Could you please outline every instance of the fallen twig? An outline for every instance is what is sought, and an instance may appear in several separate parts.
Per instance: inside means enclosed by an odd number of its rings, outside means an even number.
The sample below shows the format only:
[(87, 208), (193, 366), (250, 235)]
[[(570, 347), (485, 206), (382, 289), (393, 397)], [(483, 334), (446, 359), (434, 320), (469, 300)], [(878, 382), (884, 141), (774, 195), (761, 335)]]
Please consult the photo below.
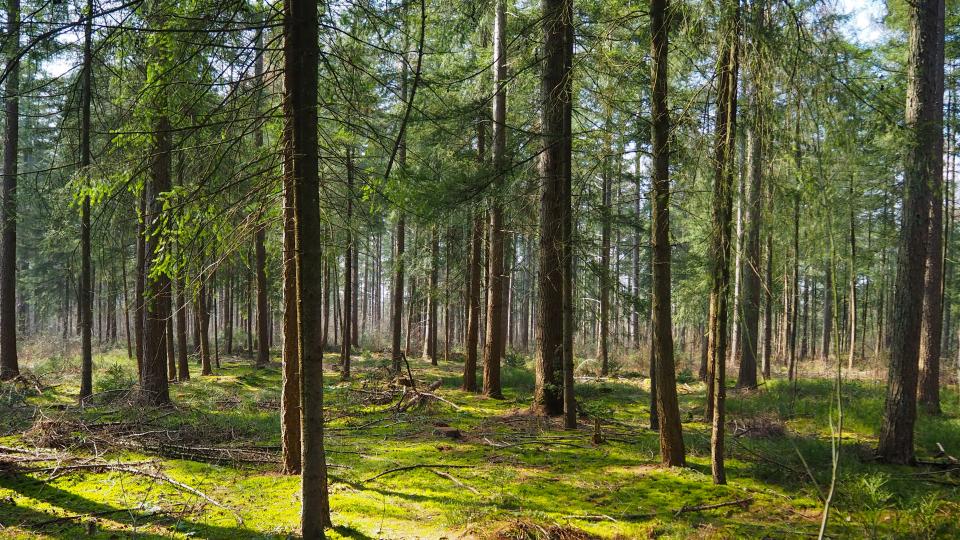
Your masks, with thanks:
[(399, 472), (407, 471), (422, 468), (473, 468), (476, 466), (470, 465), (459, 465), (437, 464), (414, 464), (416, 465), (403, 466), (387, 470), (376, 475), (361, 481), (361, 483), (366, 483), (384, 476)]
[(430, 471), (439, 476), (447, 479), (451, 481), (458, 486), (471, 492), (477, 495), (481, 494), (477, 489), (464, 483), (452, 475), (448, 473), (431, 468)]
[(739, 506), (745, 509), (753, 502), (753, 497), (732, 501), (708, 505), (688, 506), (684, 506), (674, 514), (678, 516), (684, 513), (692, 512), (696, 512), (734, 506)]

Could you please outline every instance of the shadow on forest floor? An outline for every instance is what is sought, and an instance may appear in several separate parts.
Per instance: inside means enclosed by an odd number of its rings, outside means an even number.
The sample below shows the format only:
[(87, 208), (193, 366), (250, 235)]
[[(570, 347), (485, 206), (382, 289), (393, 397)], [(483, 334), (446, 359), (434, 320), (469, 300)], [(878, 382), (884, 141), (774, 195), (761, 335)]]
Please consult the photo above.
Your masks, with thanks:
[[(681, 372), (680, 401), (689, 467), (670, 470), (659, 467), (658, 433), (649, 430), (649, 381), (641, 376), (579, 377), (576, 384), (582, 414), (579, 429), (565, 432), (558, 420), (528, 415), (534, 378), (529, 359), (514, 355), (503, 369), (504, 400), (495, 400), (460, 391), (462, 363), (409, 359), (420, 389), (441, 380), (436, 399), (403, 411), (397, 404), (402, 391), (385, 379), (383, 356), (366, 353), (353, 358), (353, 380), (341, 383), (330, 354), (325, 390), (334, 538), (487, 537), (504, 524), (519, 522), (570, 527), (603, 537), (784, 537), (817, 531), (822, 493), (830, 482), (832, 380), (804, 379), (795, 384), (775, 379), (752, 391), (728, 391), (727, 486), (715, 486), (710, 482), (709, 425), (703, 421), (704, 387)], [(76, 538), (95, 520), (95, 538), (284, 538), (297, 530), (299, 519), (299, 479), (278, 474), (280, 370), (277, 364), (257, 369), (246, 359), (226, 358), (217, 373), (171, 386), (175, 410), (151, 411), (129, 406), (121, 391), (134, 380), (132, 363), (118, 353), (97, 358), (97, 390), (103, 397), (94, 407), (75, 408), (76, 373), (42, 364), (32, 366), (45, 377), (46, 391), (6, 388), (0, 411), (8, 436), (0, 438), (0, 446), (30, 447), (41, 438), (29, 412), (35, 405), (52, 425), (73, 426), (43, 440), (81, 459), (96, 455), (114, 461), (154, 460), (163, 474), (210, 495), (230, 510), (204, 503), (194, 495), (149, 478), (120, 472), (76, 470), (57, 474), (12, 469), (0, 477), (0, 538)], [(844, 385), (845, 427), (837, 498), (830, 531), (833, 536), (948, 537), (960, 513), (960, 483), (953, 472), (878, 465), (871, 460), (884, 393), (879, 382), (857, 379)], [(944, 391), (945, 415), (919, 418), (917, 436), (918, 454), (932, 455), (938, 443), (960, 455), (960, 425), (956, 392)], [(701, 510), (699, 506), (738, 501), (744, 504)], [(594, 443), (598, 418), (603, 444)], [(233, 511), (244, 519), (238, 526)]]

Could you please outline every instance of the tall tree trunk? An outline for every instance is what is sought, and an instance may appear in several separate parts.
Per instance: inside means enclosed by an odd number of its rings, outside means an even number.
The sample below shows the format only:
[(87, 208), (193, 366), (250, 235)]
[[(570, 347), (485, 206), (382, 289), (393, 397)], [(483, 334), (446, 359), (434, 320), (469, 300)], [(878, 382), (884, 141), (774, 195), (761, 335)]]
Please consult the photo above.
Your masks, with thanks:
[[(281, 431), (283, 472), (288, 475), (299, 474), (301, 470), (301, 421), (300, 398), (299, 323), (297, 308), (297, 281), (296, 236), (293, 193), (292, 160), (289, 125), (285, 125), (283, 135), (284, 139), (283, 160), (284, 167), (283, 182), (284, 186), (283, 199), (283, 302), (284, 309), (283, 324), (283, 346), (282, 355), (283, 367), (281, 391)], [(323, 295), (322, 317), (326, 323), (328, 310), (329, 275), (324, 264)], [(325, 345), (326, 339), (326, 324), (321, 329), (321, 351)], [(285, 117), (290, 117), (289, 103), (285, 100), (283, 104)]]
[[(473, 220), (470, 249), (469, 272), (469, 278), (467, 294), (467, 326), (465, 359), (463, 381), (463, 390), (477, 392), (476, 376), (481, 309), (481, 285), (483, 270), (482, 246), (484, 219), (478, 214)], [(478, 161), (483, 165), (485, 158), (484, 136), (485, 132), (482, 120), (478, 124)]]
[(199, 284), (198, 295), (196, 301), (196, 310), (199, 352), (201, 361), (202, 370), (201, 375), (212, 375), (212, 370), (209, 340), (209, 305), (208, 300), (206, 268), (202, 268), (199, 274)]
[[(352, 270), (353, 268), (352, 291), (351, 323), (350, 342), (355, 347), (359, 347), (359, 321), (358, 317), (360, 312), (359, 305), (362, 302), (359, 294), (359, 250), (356, 238), (353, 238), (352, 255), (353, 259)], [(350, 167), (353, 168), (352, 159), (352, 152)]]
[(225, 296), (226, 310), (224, 321), (225, 349), (227, 355), (233, 354), (233, 330), (235, 311), (235, 278), (232, 268), (228, 274)]
[[(402, 328), (405, 276), (404, 259), (406, 226), (404, 214), (402, 208), (398, 213), (395, 236), (394, 263), (394, 274), (393, 278), (391, 300), (392, 364), (393, 372), (399, 375), (401, 368), (401, 359), (403, 355), (402, 344)], [(408, 63), (404, 57), (401, 61), (400, 90), (400, 101), (406, 105), (408, 98)], [(405, 129), (400, 134), (397, 146), (397, 166), (402, 171), (406, 164), (406, 150)]]
[(943, 314), (943, 266), (944, 262), (943, 221), (943, 204), (944, 196), (942, 173), (931, 177), (930, 190), (928, 238), (925, 269), (922, 317), (922, 330), (920, 339), (918, 397), (919, 404), (927, 414), (937, 415), (941, 413), (940, 398), (940, 360), (942, 348)]
[(171, 163), (171, 126), (166, 116), (161, 114), (156, 122), (153, 137), (153, 155), (149, 178), (146, 188), (145, 240), (143, 362), (143, 373), (140, 398), (143, 403), (156, 406), (169, 404), (168, 377), (166, 362), (166, 323), (169, 316), (170, 282), (166, 274), (155, 275), (153, 267), (159, 263), (163, 205), (162, 194), (171, 189), (170, 167)]
[[(90, 193), (84, 192), (81, 210), (81, 270), (80, 291), (82, 320), (81, 325), (81, 380), (79, 397), (81, 401), (92, 395), (92, 374), (93, 368), (91, 338), (92, 296), (91, 284)], [(90, 152), (91, 90), (92, 50), (91, 46), (93, 9), (92, 0), (87, 0), (84, 26), (83, 69), (81, 76), (80, 165), (84, 180), (84, 190), (90, 187)]]
[[(130, 324), (130, 306), (128, 290), (128, 284), (126, 266), (126, 246), (124, 246), (120, 257), (121, 277), (123, 287), (122, 291), (123, 295), (125, 334), (128, 359), (132, 359), (134, 356), (132, 342), (132, 336)], [(65, 313), (69, 313), (69, 308), (67, 305)], [(69, 299), (69, 294), (64, 297)]]
[(19, 76), (20, 0), (7, 0), (7, 7), (5, 114), (5, 128), (2, 184), (0, 188), (0, 380), (8, 380), (19, 376), (19, 365), (17, 351), (16, 247), (17, 235), (17, 190), (19, 127)]
[[(744, 221), (746, 226), (744, 241), (745, 260), (741, 268), (742, 315), (740, 319), (740, 364), (737, 384), (738, 388), (757, 388), (757, 382), (759, 324), (761, 283), (760, 266), (760, 227), (763, 219), (761, 194), (763, 189), (762, 182), (762, 170), (764, 157), (763, 144), (765, 95), (758, 80), (762, 76), (756, 64), (753, 68), (753, 83), (752, 108), (754, 117), (747, 134), (748, 144), (748, 171), (749, 183), (746, 196)], [(756, 15), (764, 16), (762, 12)]]
[(726, 483), (723, 450), (724, 446), (727, 336), (727, 302), (730, 272), (730, 249), (733, 171), (733, 147), (736, 136), (737, 78), (739, 63), (739, 3), (735, 0), (725, 0), (722, 5), (722, 29), (718, 69), (719, 75), (715, 130), (715, 174), (713, 190), (713, 231), (710, 248), (710, 274), (711, 282), (709, 324), (708, 386), (713, 389), (710, 396), (712, 423), (711, 451), (713, 479), (716, 484)]
[(917, 378), (924, 303), (924, 268), (928, 253), (931, 188), (940, 184), (942, 173), (943, 134), (942, 129), (944, 78), (944, 0), (919, 0), (909, 6), (911, 27), (909, 42), (906, 113), (907, 136), (904, 143), (904, 194), (897, 277), (897, 285), (894, 289), (891, 346), (886, 399), (877, 455), (886, 462), (909, 463), (914, 459), (914, 425), (916, 417)]
[(353, 199), (353, 175), (352, 152), (349, 146), (346, 150), (347, 171), (346, 194), (346, 237), (343, 294), (343, 338), (341, 342), (341, 353), (340, 364), (342, 380), (350, 380), (350, 357), (352, 340), (350, 339), (354, 308), (353, 293), (353, 253), (354, 249), (352, 227)]
[(652, 70), (651, 71), (652, 161), (652, 257), (653, 263), (652, 328), (656, 362), (656, 404), (662, 461), (668, 466), (685, 466), (685, 451), (677, 396), (673, 350), (671, 306), (671, 251), (669, 229), (669, 204), (670, 192), (669, 169), (669, 144), (670, 122), (668, 103), (668, 70), (669, 36), (668, 0), (650, 0)]
[(822, 329), (820, 353), (820, 357), (821, 361), (826, 362), (829, 358), (829, 354), (831, 343), (831, 338), (833, 331), (833, 302), (829, 300), (832, 296), (833, 286), (833, 270), (828, 263), (825, 269), (825, 276)]
[(266, 249), (265, 244), (266, 232), (265, 225), (260, 225), (255, 233), (255, 267), (257, 298), (256, 324), (257, 336), (257, 345), (256, 366), (261, 367), (266, 366), (269, 362), (269, 350), (270, 316), (267, 298), (268, 294), (268, 286), (266, 272)]
[(492, 110), (492, 157), (496, 187), (493, 203), (489, 212), (488, 275), (486, 328), (484, 344), (484, 369), (483, 392), (487, 396), (499, 399), (503, 397), (500, 380), (500, 370), (504, 349), (503, 321), (505, 317), (504, 294), (504, 249), (503, 208), (498, 198), (505, 180), (506, 168), (506, 92), (504, 86), (507, 80), (506, 31), (506, 0), (495, 0), (495, 9), (493, 39), (493, 82), (494, 90)]
[(439, 279), (438, 275), (439, 269), (439, 238), (436, 226), (431, 229), (430, 269), (427, 300), (428, 303), (426, 333), (424, 347), (425, 356), (430, 359), (432, 365), (438, 365), (438, 321)]
[[(761, 362), (763, 378), (768, 381), (771, 376), (773, 329), (773, 314), (775, 307), (772, 294), (773, 287), (772, 230), (766, 233), (764, 270), (765, 274), (763, 291), (764, 301), (764, 314)], [(765, 191), (766, 195), (765, 208), (769, 216), (772, 208), (772, 191), (768, 186)]]
[[(602, 167), (601, 190), (601, 231), (600, 264), (598, 285), (599, 291), (599, 307), (600, 311), (599, 330), (597, 349), (597, 356), (600, 362), (601, 375), (606, 376), (609, 372), (610, 294), (610, 289), (612, 285), (610, 265), (611, 245), (611, 196), (612, 186), (610, 157), (604, 157), (604, 163)], [(613, 151), (609, 142), (609, 136), (607, 136), (604, 147), (609, 153)], [(608, 113), (608, 128), (609, 126), (609, 111)]]
[[(174, 342), (173, 327), (173, 316), (171, 310), (171, 315), (167, 318), (165, 326), (165, 333), (164, 335), (166, 348), (167, 366), (167, 375), (169, 381), (175, 381), (177, 378), (177, 369), (176, 350)], [(172, 290), (170, 294), (172, 302)]]
[(179, 270), (176, 282), (176, 312), (175, 317), (176, 329), (178, 376), (178, 380), (185, 381), (190, 379), (187, 349), (187, 330), (185, 292), (185, 280), (183, 276), (183, 270)]
[(321, 310), (322, 290), (321, 285), (323, 262), (321, 247), (322, 231), (319, 212), (319, 189), (317, 112), (318, 62), (318, 2), (307, 0), (290, 0), (284, 4), (284, 76), (285, 88), (284, 93), (289, 161), (291, 165), (289, 187), (293, 188), (294, 215), (296, 244), (298, 333), (301, 376), (302, 438), (302, 491), (301, 533), (304, 538), (325, 538), (324, 527), (331, 525), (327, 484), (327, 471), (324, 446), (323, 389)]
[(542, 414), (558, 415), (564, 412), (565, 402), (567, 328), (565, 322), (565, 284), (568, 248), (565, 244), (565, 225), (569, 211), (565, 194), (570, 176), (570, 141), (569, 120), (571, 105), (568, 49), (573, 45), (567, 43), (571, 33), (572, 0), (541, 0), (542, 12), (542, 28), (545, 36), (541, 87), (543, 144), (544, 149), (540, 156), (540, 173), (542, 185), (540, 219), (541, 231), (540, 238), (538, 340), (540, 345), (536, 355), (535, 370), (536, 379), (533, 409)]

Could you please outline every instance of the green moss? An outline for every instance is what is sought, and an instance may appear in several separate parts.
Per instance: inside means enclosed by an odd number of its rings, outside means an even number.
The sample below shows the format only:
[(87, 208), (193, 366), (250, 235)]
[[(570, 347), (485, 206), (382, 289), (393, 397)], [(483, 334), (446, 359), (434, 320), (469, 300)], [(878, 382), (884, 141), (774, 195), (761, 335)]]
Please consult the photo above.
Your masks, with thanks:
[[(727, 447), (728, 486), (713, 486), (709, 474), (709, 426), (702, 420), (703, 388), (700, 384), (685, 385), (680, 395), (689, 468), (677, 470), (660, 469), (657, 433), (648, 430), (649, 400), (647, 381), (636, 379), (579, 383), (578, 394), (586, 409), (605, 415), (605, 445), (592, 445), (592, 427), (569, 433), (554, 422), (525, 416), (533, 381), (528, 365), (505, 368), (506, 400), (492, 400), (458, 390), (461, 365), (453, 362), (435, 368), (415, 359), (411, 364), (419, 379), (444, 381), (442, 395), (459, 407), (438, 403), (421, 410), (395, 415), (388, 406), (363, 403), (352, 389), (368, 384), (382, 357), (356, 358), (354, 382), (341, 384), (332, 372), (325, 390), (329, 416), (327, 440), (334, 538), (431, 538), (456, 536), (466, 531), (484, 533), (514, 519), (573, 526), (603, 537), (787, 537), (790, 531), (816, 532), (821, 505), (811, 474), (822, 490), (829, 481), (831, 458), (828, 417), (833, 389), (830, 381), (768, 382), (759, 392), (729, 392), (728, 411), (731, 421), (748, 422), (760, 417), (786, 426), (786, 435), (766, 438), (734, 437), (731, 433)], [(280, 475), (274, 465), (253, 466), (161, 459), (164, 473), (213, 497), (232, 510), (221, 509), (172, 486), (131, 474), (76, 472), (50, 480), (42, 473), (8, 472), (0, 476), (0, 538), (74, 538), (83, 535), (89, 521), (96, 520), (94, 538), (284, 538), (297, 530), (299, 518), (299, 478)], [(960, 505), (959, 489), (928, 481), (910, 469), (882, 466), (861, 458), (875, 442), (883, 393), (878, 384), (858, 381), (845, 385), (846, 435), (840, 487), (830, 531), (837, 536), (910, 536), (947, 537)], [(226, 359), (218, 373), (171, 386), (178, 412), (142, 411), (109, 403), (63, 413), (102, 422), (150, 416), (158, 428), (195, 430), (210, 444), (276, 446), (281, 441), (277, 405), (281, 375), (277, 367), (257, 369), (240, 359)], [(32, 367), (52, 386), (41, 394), (27, 392), (0, 404), (0, 413), (24, 431), (31, 419), (5, 413), (25, 403), (45, 408), (75, 403), (76, 376), (62, 359), (51, 359)], [(944, 417), (920, 417), (917, 439), (919, 453), (931, 454), (937, 442), (960, 449), (957, 394), (947, 391)], [(119, 352), (99, 358), (97, 377), (111, 370), (116, 379), (133, 365)], [(678, 513), (682, 508), (752, 498), (752, 511), (737, 507)], [(385, 470), (416, 464), (459, 465), (464, 468), (417, 468), (366, 481)], [(462, 430), (464, 438), (454, 441), (434, 434), (434, 424), (443, 422)], [(123, 451), (105, 456), (111, 460), (132, 461), (155, 458)], [(126, 509), (133, 510), (49, 523), (62, 516), (99, 514)], [(0, 438), (0, 445), (20, 445), (19, 436)], [(529, 443), (501, 448), (497, 443)], [(348, 429), (382, 419), (362, 429)]]

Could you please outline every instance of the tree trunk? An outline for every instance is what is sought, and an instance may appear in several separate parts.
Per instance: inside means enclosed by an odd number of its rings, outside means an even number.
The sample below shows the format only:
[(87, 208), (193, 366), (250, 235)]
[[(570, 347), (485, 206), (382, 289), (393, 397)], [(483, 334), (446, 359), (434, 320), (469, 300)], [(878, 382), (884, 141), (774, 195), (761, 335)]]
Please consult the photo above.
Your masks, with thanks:
[(723, 451), (724, 446), (727, 336), (727, 302), (730, 272), (730, 249), (733, 171), (733, 146), (736, 136), (737, 82), (739, 51), (738, 43), (739, 15), (739, 2), (728, 0), (722, 4), (723, 33), (718, 60), (719, 80), (718, 84), (717, 115), (715, 126), (715, 174), (713, 190), (713, 230), (710, 249), (710, 277), (711, 281), (709, 327), (708, 387), (713, 388), (710, 396), (712, 423), (711, 451), (713, 480), (717, 484), (726, 484)]
[(764, 156), (762, 139), (764, 131), (764, 106), (762, 90), (757, 81), (761, 76), (757, 67), (754, 67), (753, 100), (752, 107), (754, 114), (753, 122), (747, 134), (748, 143), (749, 183), (745, 203), (745, 215), (744, 220), (746, 227), (744, 240), (745, 262), (741, 267), (742, 316), (740, 318), (740, 364), (737, 384), (737, 388), (757, 388), (757, 382), (759, 324), (761, 283), (760, 268), (760, 227), (763, 219), (761, 194), (763, 189), (762, 182), (762, 171)]
[(427, 319), (424, 349), (425, 356), (430, 359), (432, 365), (438, 365), (438, 332), (439, 326), (438, 321), (439, 279), (439, 238), (436, 226), (431, 229), (430, 269), (427, 299)]
[(171, 186), (170, 168), (171, 164), (171, 126), (166, 116), (161, 113), (155, 124), (153, 139), (153, 157), (146, 189), (146, 197), (144, 265), (144, 318), (143, 341), (143, 371), (140, 400), (145, 404), (157, 406), (169, 404), (168, 377), (166, 366), (166, 324), (169, 317), (170, 282), (166, 274), (154, 275), (153, 266), (159, 263), (163, 205), (162, 194), (170, 190)]
[(304, 538), (324, 538), (324, 527), (331, 525), (327, 484), (327, 471), (324, 447), (323, 388), (321, 312), (322, 290), (321, 284), (323, 263), (321, 247), (323, 234), (319, 212), (319, 189), (317, 111), (318, 61), (318, 2), (307, 0), (291, 0), (284, 5), (284, 49), (285, 115), (290, 169), (288, 186), (293, 188), (297, 273), (298, 338), (301, 373), (302, 441), (302, 491), (301, 533)]
[[(84, 192), (81, 208), (81, 270), (80, 291), (82, 320), (81, 353), (81, 381), (79, 395), (81, 402), (92, 394), (92, 374), (93, 368), (91, 338), (92, 299), (91, 280), (90, 200), (89, 193)], [(90, 144), (92, 51), (91, 46), (93, 9), (92, 0), (87, 0), (84, 26), (83, 69), (81, 76), (80, 166), (83, 176), (85, 190), (90, 187)]]
[(941, 182), (943, 141), (942, 127), (944, 36), (944, 0), (919, 0), (909, 6), (911, 17), (911, 31), (909, 41), (906, 113), (906, 130), (904, 161), (904, 194), (897, 277), (897, 285), (894, 290), (891, 345), (886, 400), (878, 447), (878, 456), (886, 462), (905, 464), (914, 461), (914, 425), (916, 418), (916, 404), (918, 369), (924, 300), (924, 268), (928, 252), (931, 188)]
[(255, 264), (257, 299), (256, 323), (257, 335), (257, 352), (255, 364), (259, 367), (266, 366), (269, 362), (269, 343), (270, 321), (269, 308), (267, 299), (269, 286), (267, 282), (266, 271), (266, 250), (265, 243), (266, 231), (265, 226), (260, 225), (255, 233)]
[(499, 399), (503, 397), (500, 381), (500, 368), (504, 350), (503, 320), (505, 316), (504, 295), (504, 249), (503, 208), (497, 197), (505, 179), (506, 167), (506, 92), (504, 86), (507, 80), (506, 31), (506, 0), (495, 0), (495, 10), (493, 40), (493, 82), (494, 90), (492, 110), (492, 157), (496, 186), (493, 203), (489, 212), (488, 274), (486, 325), (484, 345), (484, 369), (483, 392), (487, 396)]
[(942, 346), (943, 316), (943, 246), (943, 185), (942, 174), (932, 176), (930, 186), (928, 239), (925, 269), (922, 316), (922, 325), (919, 354), (919, 369), (918, 398), (919, 404), (927, 414), (937, 415), (941, 413), (940, 398), (940, 361)]
[(350, 376), (351, 331), (353, 318), (352, 314), (354, 309), (353, 294), (353, 249), (352, 221), (353, 203), (352, 197), (353, 181), (353, 174), (351, 148), (347, 148), (346, 213), (346, 242), (344, 258), (344, 274), (342, 320), (342, 328), (343, 338), (341, 342), (340, 367), (342, 380), (349, 380)]
[(190, 379), (188, 358), (187, 351), (187, 323), (186, 318), (185, 285), (185, 280), (183, 277), (183, 269), (178, 274), (176, 282), (176, 314), (175, 318), (178, 361), (178, 380), (185, 381)]
[(9, 380), (19, 375), (19, 365), (17, 351), (16, 247), (17, 233), (17, 178), (19, 131), (19, 76), (20, 0), (7, 0), (7, 8), (5, 114), (5, 128), (2, 184), (0, 188), (0, 380)]
[(825, 270), (825, 277), (823, 307), (823, 318), (820, 353), (820, 359), (824, 362), (828, 362), (831, 343), (833, 320), (833, 301), (831, 300), (833, 292), (833, 272), (832, 267), (828, 264)]
[[(282, 353), (283, 367), (281, 393), (281, 428), (283, 472), (288, 475), (299, 474), (301, 470), (301, 431), (299, 343), (297, 301), (296, 231), (295, 224), (292, 176), (292, 161), (289, 126), (285, 126), (283, 134), (284, 140), (283, 160), (284, 165), (283, 234), (283, 302), (284, 309), (283, 324), (283, 348)], [(326, 321), (328, 310), (329, 273), (325, 273), (323, 281), (324, 294), (322, 318)], [(321, 336), (321, 350), (326, 343), (326, 325), (322, 325)], [(289, 115), (289, 104), (284, 102), (284, 114)]]
[[(463, 381), (463, 389), (466, 391), (477, 392), (477, 387), (476, 375), (481, 307), (481, 295), (480, 288), (483, 269), (482, 247), (484, 222), (481, 216), (477, 215), (473, 221), (471, 238), (467, 300), (468, 304), (466, 345)], [(482, 126), (479, 130), (478, 158), (483, 161), (483, 131)]]
[(565, 270), (570, 261), (566, 259), (569, 246), (565, 245), (565, 227), (570, 209), (566, 205), (570, 168), (570, 92), (571, 87), (568, 51), (572, 46), (571, 26), (572, 0), (542, 0), (542, 28), (545, 36), (541, 91), (542, 109), (543, 151), (540, 156), (540, 174), (542, 186), (540, 219), (541, 227), (540, 239), (538, 340), (540, 345), (536, 355), (536, 379), (533, 409), (543, 415), (558, 415), (564, 412), (565, 404), (567, 326), (565, 322), (565, 279), (571, 276)]
[(209, 317), (207, 287), (206, 269), (202, 269), (199, 273), (199, 285), (198, 296), (196, 300), (196, 311), (198, 334), (198, 341), (202, 370), (201, 375), (212, 375), (212, 369), (209, 342)]
[[(599, 280), (598, 278), (600, 316), (597, 349), (597, 357), (600, 362), (601, 375), (606, 376), (609, 372), (610, 295), (611, 281), (610, 272), (611, 236), (611, 182), (610, 157), (604, 157), (604, 163), (602, 167), (601, 190), (601, 236)], [(613, 153), (608, 140), (604, 147)]]
[(685, 466), (685, 451), (676, 389), (671, 310), (671, 258), (669, 208), (670, 191), (669, 170), (669, 144), (670, 122), (668, 103), (668, 70), (669, 36), (668, 0), (651, 0), (650, 8), (651, 24), (651, 55), (652, 59), (651, 80), (652, 152), (652, 218), (651, 227), (653, 283), (652, 290), (652, 335), (655, 353), (656, 406), (662, 462), (669, 466)]

